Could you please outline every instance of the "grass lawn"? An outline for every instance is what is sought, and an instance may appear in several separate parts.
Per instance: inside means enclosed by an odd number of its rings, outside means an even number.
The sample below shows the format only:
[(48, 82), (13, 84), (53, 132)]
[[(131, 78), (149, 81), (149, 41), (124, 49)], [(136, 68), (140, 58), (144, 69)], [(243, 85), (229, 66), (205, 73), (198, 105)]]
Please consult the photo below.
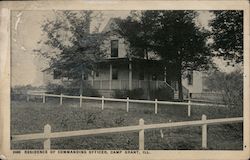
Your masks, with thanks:
[[(229, 117), (228, 108), (204, 107), (192, 107), (192, 113), (191, 117), (187, 117), (187, 106), (158, 105), (158, 114), (154, 114), (154, 104), (130, 104), (130, 109), (128, 113), (126, 111), (126, 103), (114, 102), (105, 102), (105, 108), (101, 111), (101, 103), (97, 101), (84, 101), (81, 109), (79, 106), (79, 100), (64, 100), (61, 107), (58, 99), (49, 99), (44, 105), (40, 100), (28, 102), (22, 101), (12, 101), (11, 110), (11, 135), (34, 133), (42, 133), (44, 125), (50, 124), (52, 128), (52, 132), (102, 128), (138, 125), (140, 118), (143, 118), (146, 124), (162, 123), (180, 121), (199, 120), (202, 114), (206, 114), (208, 119)], [(138, 149), (138, 132), (132, 133), (118, 133), (93, 136), (84, 136), (65, 138), (52, 139), (51, 146), (52, 149), (132, 149)], [(145, 131), (145, 149), (154, 150), (201, 149), (201, 127), (185, 127), (179, 128), (163, 129), (164, 136), (162, 139), (159, 129)], [(243, 145), (242, 124), (228, 124), (224, 125), (214, 125), (208, 126), (208, 149), (235, 150), (241, 150)], [(32, 141), (16, 142), (11, 145), (12, 149), (43, 149), (43, 143), (38, 140)]]

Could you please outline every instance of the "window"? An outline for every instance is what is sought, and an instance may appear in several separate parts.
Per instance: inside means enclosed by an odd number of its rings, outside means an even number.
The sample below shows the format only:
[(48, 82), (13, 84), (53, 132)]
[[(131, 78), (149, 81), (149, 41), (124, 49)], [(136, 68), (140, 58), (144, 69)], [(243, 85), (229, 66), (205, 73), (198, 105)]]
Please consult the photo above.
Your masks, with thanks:
[(193, 85), (193, 71), (189, 71), (187, 76), (188, 84), (189, 85)]
[(142, 70), (139, 74), (139, 80), (144, 80), (144, 72)]
[(118, 40), (111, 40), (111, 57), (118, 57)]
[(61, 71), (57, 70), (54, 70), (53, 73), (53, 78), (56, 79), (60, 79), (62, 75)]
[(113, 67), (112, 70), (112, 80), (117, 80), (118, 78), (118, 69), (115, 67)]

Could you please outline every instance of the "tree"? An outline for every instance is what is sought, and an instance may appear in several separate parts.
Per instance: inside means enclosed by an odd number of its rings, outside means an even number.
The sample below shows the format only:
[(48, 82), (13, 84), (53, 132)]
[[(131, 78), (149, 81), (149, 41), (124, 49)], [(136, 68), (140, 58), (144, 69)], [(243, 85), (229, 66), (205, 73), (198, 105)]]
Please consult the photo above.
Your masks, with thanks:
[(122, 32), (126, 36), (132, 47), (138, 51), (140, 47), (145, 53), (139, 55), (147, 55), (150, 51), (160, 56), (164, 60), (166, 64), (173, 64), (176, 66), (178, 85), (179, 95), (179, 99), (183, 100), (182, 85), (182, 76), (185, 71), (190, 70), (198, 70), (207, 69), (211, 63), (211, 54), (207, 43), (207, 39), (209, 35), (208, 31), (202, 29), (198, 27), (195, 23), (195, 18), (197, 17), (197, 13), (193, 11), (157, 11), (143, 11), (139, 14), (135, 14), (130, 17), (125, 21), (123, 25)]
[(93, 17), (93, 11), (55, 11), (55, 17), (51, 19), (47, 19), (45, 23), (41, 27), (44, 34), (44, 38), (38, 43), (42, 44), (40, 49), (34, 50), (50, 60), (49, 66), (51, 70), (52, 69), (60, 70), (63, 76), (71, 76), (79, 82), (80, 82), (80, 94), (82, 94), (83, 80), (84, 74), (88, 74), (95, 69), (95, 63), (98, 59), (102, 58), (102, 54), (100, 51), (99, 47), (102, 42), (103, 35), (99, 34), (90, 34), (90, 24)]
[(172, 63), (176, 65), (179, 96), (180, 99), (183, 99), (182, 86), (182, 76), (185, 71), (190, 70), (204, 70), (209, 68), (210, 64), (212, 64), (211, 59), (212, 57), (207, 43), (207, 39), (209, 35), (208, 31), (203, 29), (199, 27), (195, 24), (195, 20), (197, 16), (197, 12), (191, 11), (158, 11), (158, 22), (155, 35), (154, 36), (154, 50), (168, 63)]
[(243, 11), (239, 10), (227, 10), (225, 11), (213, 11), (215, 18), (209, 23), (212, 27), (212, 37), (214, 41), (213, 48), (215, 52), (216, 50), (216, 56), (218, 56), (222, 57), (226, 60), (230, 60), (237, 63), (243, 62)]
[(227, 73), (219, 71), (215, 71), (211, 73), (210, 74), (207, 78), (205, 82), (206, 85), (209, 90), (214, 92), (218, 92), (222, 93), (223, 98), (224, 102), (230, 106), (230, 110), (232, 114), (237, 114), (237, 116), (242, 116), (243, 106), (243, 73), (241, 69), (236, 69), (236, 70), (230, 73)]
[[(143, 14), (140, 12), (132, 11), (130, 15), (125, 19), (116, 19), (116, 24), (118, 24), (118, 27), (116, 31), (129, 42), (129, 57), (133, 57), (146, 58), (146, 60), (149, 60), (149, 54), (152, 50), (152, 45), (151, 47), (152, 41), (152, 32), (154, 24), (152, 20), (154, 19), (154, 14), (151, 12), (142, 12)], [(148, 99), (150, 99), (150, 78), (148, 73), (147, 75), (147, 90)], [(151, 66), (145, 66), (143, 67), (147, 67), (147, 70), (149, 70)]]

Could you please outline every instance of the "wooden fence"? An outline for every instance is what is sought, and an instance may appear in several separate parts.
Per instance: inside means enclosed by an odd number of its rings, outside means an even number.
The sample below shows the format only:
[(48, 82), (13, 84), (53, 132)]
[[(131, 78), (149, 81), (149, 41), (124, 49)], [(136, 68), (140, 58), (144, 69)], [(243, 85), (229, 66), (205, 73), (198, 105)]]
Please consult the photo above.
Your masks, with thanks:
[(129, 103), (137, 103), (150, 104), (154, 104), (154, 113), (157, 114), (158, 112), (158, 104), (172, 105), (187, 106), (188, 114), (189, 118), (191, 115), (191, 110), (192, 110), (191, 106), (205, 106), (210, 107), (208, 106), (224, 107), (228, 107), (227, 105), (221, 104), (211, 104), (205, 103), (191, 102), (191, 100), (188, 100), (188, 102), (181, 102), (163, 101), (158, 101), (156, 98), (155, 101), (145, 100), (141, 100), (129, 99), (129, 97), (128, 97), (125, 99), (107, 98), (103, 97), (105, 96), (99, 97), (88, 97), (80, 95), (81, 96), (74, 96), (64, 95), (62, 94), (58, 95), (42, 93), (28, 93), (27, 96), (27, 102), (28, 100), (29, 102), (30, 96), (41, 96), (42, 98), (42, 102), (45, 103), (46, 103), (46, 97), (56, 97), (60, 98), (60, 105), (64, 104), (63, 103), (63, 98), (79, 99), (79, 106), (82, 107), (82, 101), (83, 99), (88, 100), (96, 100), (101, 101), (101, 109), (104, 110), (104, 107), (105, 101), (121, 102), (125, 102), (126, 104), (126, 111), (129, 112)]
[[(111, 133), (130, 132), (134, 132), (139, 131), (139, 150), (144, 150), (144, 134), (145, 130), (154, 129), (159, 129), (176, 127), (197, 126), (201, 126), (202, 130), (202, 141), (201, 139), (202, 147), (203, 149), (207, 149), (207, 125), (215, 124), (219, 124), (238, 123), (243, 122), (243, 117), (230, 118), (216, 119), (211, 119), (207, 120), (206, 115), (202, 115), (202, 119), (200, 120), (194, 121), (190, 121), (176, 122), (170, 123), (150, 124), (146, 125), (145, 126), (143, 118), (139, 120), (139, 125), (133, 126), (118, 127), (112, 128), (93, 129), (87, 130), (70, 131), (58, 132), (51, 132), (51, 126), (48, 124), (44, 126), (44, 133), (27, 134), (23, 135), (13, 135), (11, 138), (12, 142), (31, 140), (35, 140), (38, 139), (43, 140), (44, 149), (48, 150), (51, 149), (51, 139), (54, 138), (72, 137), (76, 136), (97, 135)], [(161, 132), (162, 134), (162, 129)]]

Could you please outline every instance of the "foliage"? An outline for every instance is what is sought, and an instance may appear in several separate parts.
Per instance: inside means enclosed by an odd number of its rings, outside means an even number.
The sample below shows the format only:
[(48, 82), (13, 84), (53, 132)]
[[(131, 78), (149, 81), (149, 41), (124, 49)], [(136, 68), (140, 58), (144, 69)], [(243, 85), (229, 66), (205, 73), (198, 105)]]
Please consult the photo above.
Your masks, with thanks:
[[(79, 96), (79, 85), (78, 87), (70, 85), (71, 86), (66, 86), (55, 84), (48, 84), (47, 87), (48, 92), (53, 94), (57, 94), (57, 95), (62, 93), (63, 94), (71, 95), (75, 95)], [(83, 88), (83, 90), (82, 95), (85, 96), (92, 96), (99, 97), (100, 95), (96, 89), (94, 89), (89, 85), (84, 83)]]
[[(136, 50), (135, 54), (138, 56), (143, 57), (147, 56), (149, 53), (153, 53), (159, 56), (164, 60), (166, 65), (171, 64), (175, 64), (177, 71), (177, 77), (179, 85), (179, 96), (182, 100), (182, 86), (181, 82), (182, 78), (182, 73), (187, 70), (201, 70), (208, 69), (211, 63), (212, 56), (207, 43), (207, 39), (209, 35), (208, 31), (201, 28), (195, 24), (195, 18), (197, 17), (197, 13), (193, 11), (163, 11), (159, 10), (157, 11), (142, 11), (138, 13), (134, 12), (127, 18), (118, 22), (120, 29), (119, 33), (127, 39), (130, 43), (130, 47), (135, 50)], [(141, 52), (140, 47), (142, 50)]]
[(226, 73), (218, 71), (217, 71), (213, 73), (207, 78), (205, 82), (207, 87), (212, 91), (219, 92), (223, 93), (223, 98), (224, 102), (230, 106), (231, 108), (232, 113), (239, 113), (239, 115), (242, 115), (243, 105), (243, 75), (242, 71), (238, 69), (239, 70), (234, 71), (230, 73)]
[(165, 87), (161, 87), (163, 88), (159, 88), (155, 90), (151, 90), (150, 94), (152, 95), (150, 96), (153, 101), (155, 99), (160, 100), (164, 100), (169, 101), (173, 100), (174, 96), (173, 98), (174, 95), (173, 90), (170, 89)]
[(243, 11), (239, 10), (227, 10), (223, 11), (212, 11), (215, 15), (215, 17), (210, 23), (213, 32), (212, 37), (214, 41), (213, 48), (216, 52), (218, 57), (219, 56), (223, 56), (225, 60), (230, 60), (237, 63), (243, 62)]
[(132, 11), (130, 15), (125, 19), (116, 19), (116, 23), (118, 24), (118, 28), (117, 30), (120, 35), (126, 39), (129, 43), (130, 55), (127, 56), (131, 56), (139, 57), (143, 58), (146, 57), (146, 59), (149, 59), (148, 55), (152, 48), (151, 46), (152, 42), (153, 25), (154, 25), (152, 20), (154, 19), (153, 16), (154, 16), (153, 12), (149, 11), (141, 12)]
[(95, 63), (103, 57), (102, 53), (99, 47), (103, 40), (103, 34), (99, 34), (95, 33), (90, 34), (90, 28), (91, 20), (97, 16), (91, 11), (55, 11), (55, 18), (47, 19), (41, 27), (44, 35), (44, 38), (38, 43), (41, 44), (40, 49), (35, 50), (38, 54), (43, 56), (49, 59), (50, 64), (49, 68), (61, 71), (63, 76), (72, 78), (77, 79), (82, 79), (84, 74), (88, 74), (95, 69)]
[(138, 89), (128, 90), (116, 90), (114, 91), (114, 95), (112, 95), (116, 98), (125, 98), (129, 97), (131, 99), (142, 99), (144, 94), (144, 93), (143, 89), (139, 88)]
[(41, 87), (38, 87), (30, 85), (19, 85), (17, 86), (11, 87), (11, 93), (22, 94), (26, 94), (28, 90), (39, 90), (40, 88), (40, 90), (44, 88), (40, 86)]
[(11, 99), (14, 100), (22, 100), (26, 99), (26, 95), (28, 91), (37, 90), (35, 91), (42, 90), (45, 88), (41, 86), (38, 87), (30, 85), (20, 85), (18, 86), (11, 87)]

